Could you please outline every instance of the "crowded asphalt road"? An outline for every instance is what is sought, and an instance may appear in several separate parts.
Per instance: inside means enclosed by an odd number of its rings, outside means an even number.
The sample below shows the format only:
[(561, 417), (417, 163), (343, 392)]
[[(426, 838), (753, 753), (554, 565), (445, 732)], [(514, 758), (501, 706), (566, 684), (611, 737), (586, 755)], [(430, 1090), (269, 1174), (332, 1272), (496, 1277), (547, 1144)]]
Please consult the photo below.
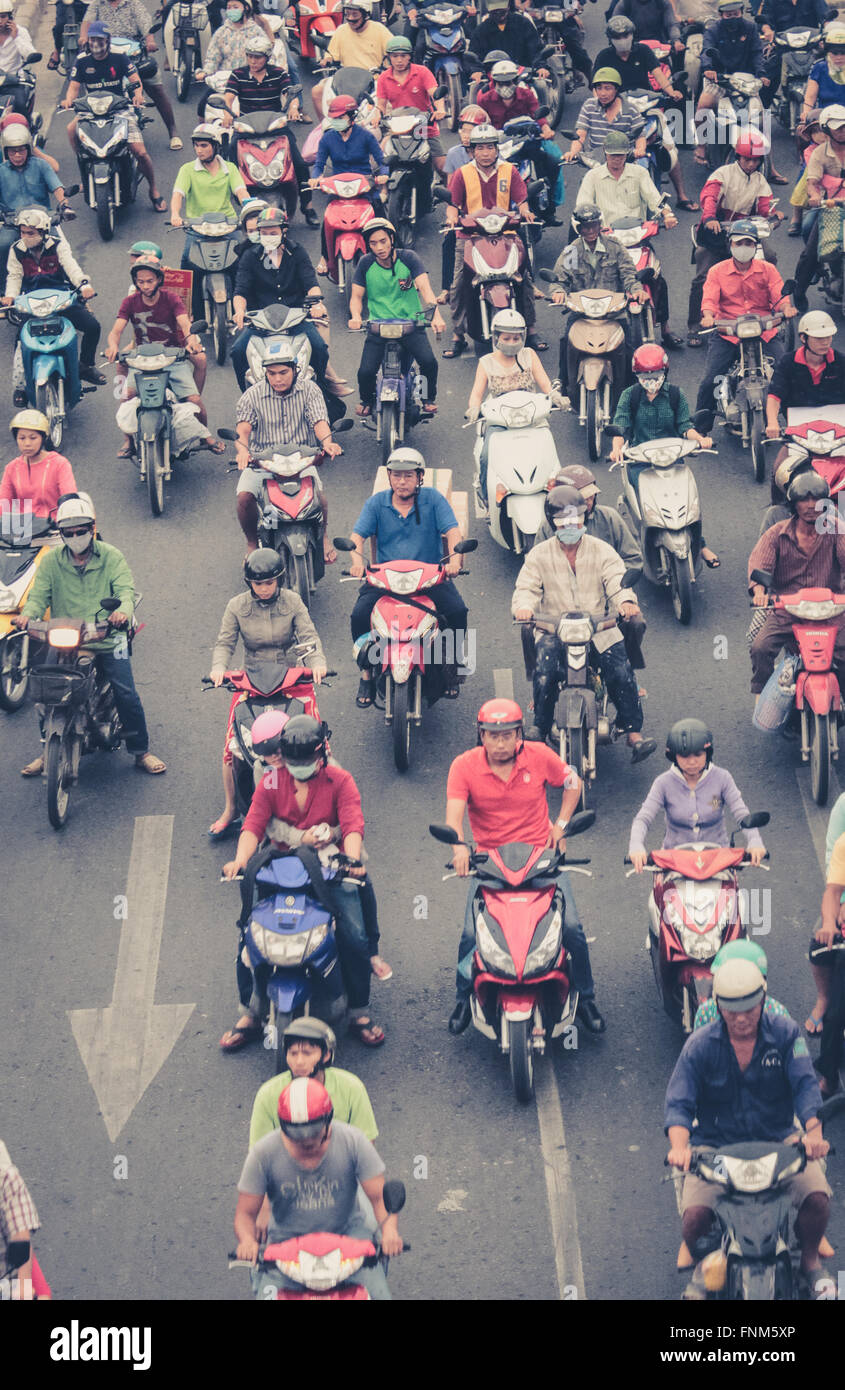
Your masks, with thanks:
[[(662, 1096), (682, 1039), (662, 1013), (645, 949), (647, 880), (623, 877), (629, 822), (664, 762), (661, 749), (669, 725), (684, 714), (703, 718), (715, 732), (716, 761), (732, 770), (750, 808), (770, 810), (771, 870), (745, 874), (744, 887), (757, 891), (772, 993), (802, 1021), (814, 997), (805, 952), (823, 888), (817, 848), (827, 817), (814, 809), (793, 747), (751, 729), (745, 567), (769, 490), (754, 484), (747, 455), (717, 426), (717, 454), (696, 462), (707, 539), (723, 563), (700, 579), (691, 626), (677, 626), (666, 593), (639, 585), (646, 620), (645, 733), (658, 739), (658, 754), (634, 768), (623, 743), (601, 749), (595, 827), (576, 844), (592, 861), (593, 877), (574, 882), (608, 1031), (540, 1064), (539, 1110), (515, 1104), (505, 1063), (474, 1029), (455, 1040), (447, 1032), (464, 889), (441, 878), (447, 854), (428, 836), (428, 822), (443, 819), (448, 762), (475, 741), (475, 711), (494, 690), (494, 671), (512, 671), (516, 698), (528, 700), (518, 633), (508, 615), (517, 565), (471, 516), (470, 532), (480, 540), (462, 584), (476, 638), (477, 668), (456, 703), (442, 702), (426, 714), (411, 773), (397, 775), (380, 713), (357, 710), (348, 618), (355, 587), (339, 585), (341, 561), (322, 580), (311, 609), (336, 678), (318, 697), (338, 760), (356, 776), (364, 800), (366, 839), (392, 981), (373, 985), (373, 1013), (389, 1035), (379, 1051), (345, 1039), (338, 1061), (366, 1081), (380, 1130), (377, 1149), (409, 1191), (400, 1226), (413, 1251), (390, 1265), (391, 1292), (400, 1299), (674, 1299), (683, 1286), (673, 1267), (680, 1237), (672, 1187), (663, 1183)], [(125, 754), (87, 758), (65, 831), (50, 830), (42, 785), (20, 779), (19, 768), (39, 751), (33, 707), (0, 719), (5, 834), (0, 1131), (36, 1198), (42, 1222), (37, 1254), (58, 1298), (247, 1299), (247, 1278), (225, 1266), (254, 1090), (271, 1074), (271, 1056), (259, 1047), (224, 1057), (217, 1040), (233, 1021), (236, 888), (218, 882), (228, 846), (210, 847), (205, 830), (221, 809), (219, 759), (228, 701), (201, 689), (223, 606), (241, 587), (242, 540), (234, 514), (234, 479), (221, 459), (202, 453), (177, 469), (163, 518), (155, 521), (131, 463), (115, 458), (119, 440), (110, 385), (87, 397), (73, 415), (63, 449), (95, 501), (102, 534), (126, 553), (143, 599), (134, 667), (155, 750), (169, 765), (161, 778), (138, 777)], [(110, 1139), (67, 1012), (103, 1007), (111, 1001), (122, 925), (115, 899), (124, 893), (137, 817), (174, 818), (155, 1003), (192, 1007), (177, 1041), (115, 1137)], [(105, 246), (84, 206), (67, 233), (98, 294), (92, 305), (107, 334), (128, 281), (127, 246), (141, 236), (163, 242), (168, 263), (177, 265), (182, 237), (151, 211), (144, 191)], [(460, 429), (476, 363), (471, 355), (441, 366), (438, 416), (412, 437), (430, 465), (451, 467), (458, 488), (472, 484), (471, 434)], [(325, 464), (331, 535), (347, 533), (372, 486), (375, 437), (356, 423), (340, 459)], [(680, 212), (680, 225), (656, 243), (670, 286), (673, 329), (685, 329), (692, 214)], [(347, 332), (339, 294), (328, 285), (333, 363), (353, 383), (362, 339)], [(212, 428), (233, 424), (238, 390), (229, 364), (210, 368), (205, 394)], [(561, 460), (587, 462), (585, 438), (574, 416), (555, 414), (552, 426)], [(187, 154), (170, 153), (159, 121), (149, 128), (149, 146), (166, 192)], [(845, 1249), (845, 1160), (833, 1156), (831, 1242)], [(705, 354), (673, 354), (670, 379), (694, 399)], [(421, 225), (417, 249), (439, 287), (439, 212)], [(552, 344), (545, 363), (555, 369), (559, 311), (540, 302), (537, 326)], [(74, 179), (62, 121), (54, 121), (48, 147)], [(544, 233), (538, 263), (551, 266), (566, 238), (564, 228)], [(319, 237), (296, 216), (291, 233), (317, 260)], [(800, 244), (778, 232), (782, 273), (791, 274)], [(585, 16), (590, 53), (602, 43), (601, 6)], [(551, 1223), (546, 1180), (551, 1165), (559, 1177), (561, 1208)], [(616, 503), (617, 475), (597, 465), (602, 501)], [(776, 137), (777, 167), (794, 171), (792, 144)], [(160, 891), (164, 862), (150, 865), (142, 893)], [(176, 113), (187, 151), (194, 110), (191, 102)], [(4, 438), (12, 410), (9, 384), (0, 400), (0, 439)], [(687, 150), (681, 155), (692, 197), (702, 182)], [(571, 212), (580, 171), (568, 169), (565, 214)], [(0, 326), (0, 351), (10, 360), (13, 330)], [(578, 92), (567, 100), (566, 127), (581, 104)]]

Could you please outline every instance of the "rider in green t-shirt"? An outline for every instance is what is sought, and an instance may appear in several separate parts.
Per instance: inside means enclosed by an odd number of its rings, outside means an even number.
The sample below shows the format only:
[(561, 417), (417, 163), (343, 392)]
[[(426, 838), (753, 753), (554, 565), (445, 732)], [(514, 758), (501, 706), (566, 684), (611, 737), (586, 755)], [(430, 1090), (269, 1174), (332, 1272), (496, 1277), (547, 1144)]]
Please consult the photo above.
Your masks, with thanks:
[(250, 1148), (272, 1131), (279, 1128), (278, 1101), (283, 1090), (297, 1077), (314, 1078), (324, 1085), (333, 1101), (335, 1119), (358, 1127), (370, 1141), (375, 1141), (378, 1131), (369, 1097), (363, 1082), (352, 1073), (334, 1066), (333, 1061), (336, 1042), (333, 1030), (319, 1018), (309, 1016), (292, 1021), (283, 1034), (284, 1049), (288, 1070), (271, 1078), (260, 1087), (255, 1096), (250, 1124), (249, 1143)]
[[(422, 408), (425, 414), (432, 415), (436, 412), (437, 362), (427, 340), (423, 315), (424, 308), (434, 308), (432, 326), (438, 338), (445, 328), (426, 270), (418, 254), (405, 248), (397, 248), (395, 228), (385, 218), (374, 218), (365, 225), (362, 232), (370, 252), (358, 262), (352, 283), (349, 326), (353, 330), (361, 330), (363, 301), (366, 292), (370, 320), (419, 319), (420, 326), (403, 338), (403, 345), (418, 364), (427, 384), (427, 399)], [(385, 340), (375, 334), (367, 334), (358, 373), (360, 404), (357, 409), (358, 416), (370, 416), (374, 405), (376, 378), (385, 348)]]

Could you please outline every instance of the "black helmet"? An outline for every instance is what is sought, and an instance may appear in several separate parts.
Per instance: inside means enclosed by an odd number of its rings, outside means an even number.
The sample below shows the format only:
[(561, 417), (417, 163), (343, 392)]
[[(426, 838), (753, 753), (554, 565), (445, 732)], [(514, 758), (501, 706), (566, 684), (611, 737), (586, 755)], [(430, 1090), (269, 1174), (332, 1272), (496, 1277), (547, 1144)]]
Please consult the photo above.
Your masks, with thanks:
[(303, 1041), (320, 1045), (322, 1049), (322, 1056), (315, 1070), (320, 1070), (332, 1064), (337, 1045), (336, 1036), (332, 1028), (320, 1018), (310, 1015), (291, 1021), (285, 1029), (282, 1036), (284, 1054), (294, 1042)]
[(668, 760), (675, 763), (678, 756), (688, 756), (706, 752), (708, 767), (713, 757), (713, 735), (706, 725), (700, 720), (693, 718), (686, 718), (676, 722), (668, 733), (665, 752)]
[(292, 717), (285, 726), (281, 741), (280, 751), (287, 765), (309, 765), (318, 760), (324, 767), (327, 762), (327, 743), (328, 731), (325, 723), (308, 715), (303, 714)]
[(551, 489), (545, 500), (544, 507), (545, 514), (548, 522), (554, 529), (556, 519), (567, 514), (582, 516), (586, 513), (587, 503), (577, 488), (568, 484), (559, 484)]
[(797, 502), (813, 499), (818, 500), (830, 498), (830, 489), (826, 480), (814, 470), (808, 470), (798, 475), (789, 485), (786, 495), (787, 501), (794, 512)]
[(589, 203), (583, 203), (576, 207), (572, 215), (573, 219), (580, 230), (585, 225), (592, 224), (596, 222), (601, 223), (602, 219), (602, 214), (597, 205)]
[[(243, 567), (245, 585), (251, 589), (251, 585), (256, 582), (264, 582), (274, 579), (280, 579), (285, 571), (284, 561), (276, 551), (267, 547), (261, 547), (247, 555)], [(275, 603), (275, 593), (270, 600), (256, 600), (262, 603)]]

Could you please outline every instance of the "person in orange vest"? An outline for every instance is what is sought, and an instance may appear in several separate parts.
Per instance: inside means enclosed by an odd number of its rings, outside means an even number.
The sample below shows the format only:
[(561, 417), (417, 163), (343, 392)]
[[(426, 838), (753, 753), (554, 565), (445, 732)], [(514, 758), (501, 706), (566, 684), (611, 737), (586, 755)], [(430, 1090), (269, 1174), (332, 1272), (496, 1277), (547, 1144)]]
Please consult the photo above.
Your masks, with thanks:
[[(469, 140), (472, 160), (454, 172), (447, 183), (452, 202), (446, 208), (447, 226), (456, 227), (461, 216), (478, 212), (485, 208), (517, 209), (525, 221), (532, 222), (536, 220), (528, 205), (527, 186), (514, 165), (499, 158), (500, 134), (490, 124), (476, 126)], [(466, 307), (463, 283), (464, 250), (467, 236), (457, 229), (454, 270), (449, 299), (453, 330), (453, 343), (443, 354), (444, 358), (458, 358), (468, 347), (466, 335)], [(544, 351), (549, 344), (539, 341), (533, 330), (536, 319), (534, 304), (534, 287), (526, 264), (522, 269), (521, 303), (520, 308), (529, 331), (527, 345), (538, 351)]]

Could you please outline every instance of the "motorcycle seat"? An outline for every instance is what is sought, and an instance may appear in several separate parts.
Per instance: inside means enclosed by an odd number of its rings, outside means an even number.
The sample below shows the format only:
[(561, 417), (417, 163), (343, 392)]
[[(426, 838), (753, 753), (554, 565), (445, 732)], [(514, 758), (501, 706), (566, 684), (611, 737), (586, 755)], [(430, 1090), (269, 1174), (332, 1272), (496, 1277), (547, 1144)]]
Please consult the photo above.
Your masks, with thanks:
[(373, 83), (373, 74), (367, 69), (349, 66), (341, 69), (335, 73), (332, 79), (332, 88), (335, 96), (351, 96), (358, 102), (368, 92)]

